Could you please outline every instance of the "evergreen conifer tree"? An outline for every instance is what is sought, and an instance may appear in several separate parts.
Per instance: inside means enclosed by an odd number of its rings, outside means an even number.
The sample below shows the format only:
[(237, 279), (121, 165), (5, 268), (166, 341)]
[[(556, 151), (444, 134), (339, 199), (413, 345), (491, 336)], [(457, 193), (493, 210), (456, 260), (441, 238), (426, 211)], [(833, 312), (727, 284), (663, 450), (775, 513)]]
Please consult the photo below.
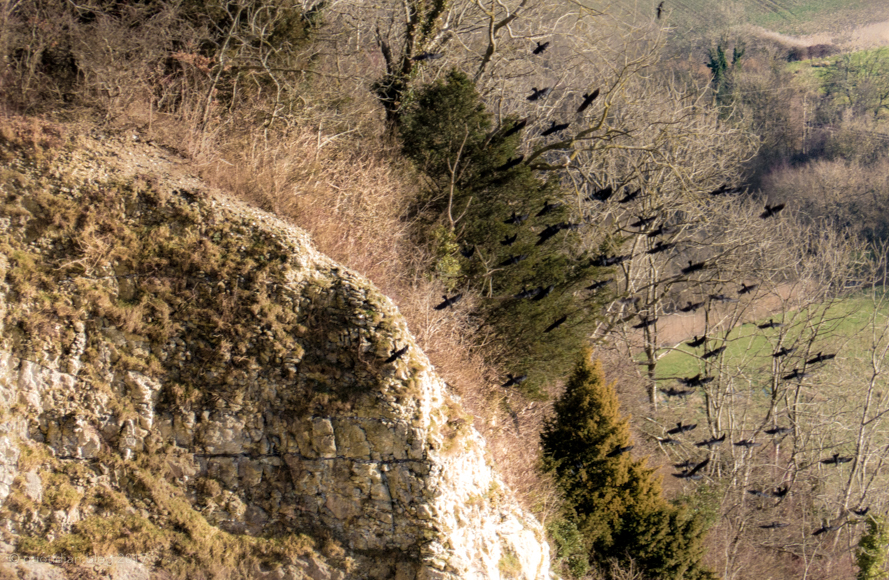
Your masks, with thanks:
[(867, 516), (867, 530), (861, 537), (856, 553), (856, 561), (859, 568), (858, 580), (886, 580), (889, 576), (886, 570), (887, 551), (889, 551), (889, 529), (884, 518), (880, 516)]
[(659, 578), (702, 579), (714, 578), (713, 573), (701, 566), (703, 523), (685, 509), (673, 505), (663, 500), (660, 482), (642, 460), (633, 459), (629, 452), (618, 451), (630, 445), (628, 420), (620, 415), (618, 401), (614, 386), (605, 382), (600, 362), (591, 362), (591, 353), (586, 351), (568, 381), (564, 393), (554, 405), (555, 415), (545, 426), (541, 435), (545, 467), (553, 472), (566, 497), (569, 515), (586, 539), (591, 559), (602, 564), (610, 560), (621, 562), (633, 561), (649, 574)]

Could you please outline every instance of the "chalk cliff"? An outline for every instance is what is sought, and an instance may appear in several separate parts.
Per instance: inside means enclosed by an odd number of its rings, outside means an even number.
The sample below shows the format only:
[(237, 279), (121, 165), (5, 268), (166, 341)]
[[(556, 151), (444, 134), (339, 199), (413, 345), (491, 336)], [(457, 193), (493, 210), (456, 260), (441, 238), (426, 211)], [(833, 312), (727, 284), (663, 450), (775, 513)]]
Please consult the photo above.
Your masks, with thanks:
[(265, 213), (236, 203), (192, 177), (184, 160), (129, 135), (82, 134), (47, 124), (8, 121), (0, 133), (0, 547), (0, 573), (27, 578), (442, 578), (549, 578), (549, 553), (540, 524), (518, 507), (486, 456), (484, 442), (415, 342), (395, 306), (366, 280), (315, 251), (307, 234)]

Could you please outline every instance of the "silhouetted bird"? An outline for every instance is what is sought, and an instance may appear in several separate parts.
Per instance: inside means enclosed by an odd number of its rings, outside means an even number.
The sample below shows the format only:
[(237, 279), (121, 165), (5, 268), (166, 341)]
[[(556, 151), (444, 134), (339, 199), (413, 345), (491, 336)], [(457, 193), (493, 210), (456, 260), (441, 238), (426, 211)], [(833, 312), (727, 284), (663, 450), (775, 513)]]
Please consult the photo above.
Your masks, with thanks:
[(517, 239), (517, 235), (519, 234), (515, 233), (512, 237), (505, 237), (502, 241), (501, 239), (500, 244), (503, 246), (511, 246)]
[(551, 126), (542, 132), (540, 136), (547, 136), (563, 131), (569, 127), (570, 123), (558, 124), (557, 125), (555, 121), (551, 121)]
[(534, 86), (532, 89), (532, 95), (528, 96), (526, 100), (532, 101), (536, 101), (548, 95), (551, 89), (549, 88), (538, 89)]
[(661, 235), (671, 235), (677, 231), (677, 228), (673, 227), (659, 226), (658, 228), (648, 233), (646, 237), (652, 238)]
[(604, 256), (599, 256), (592, 261), (592, 266), (599, 267), (607, 267), (619, 264), (626, 260), (630, 256), (616, 256), (612, 257)]
[(755, 442), (751, 440), (742, 440), (737, 442), (733, 443), (734, 446), (739, 446), (747, 448), (751, 448), (752, 447), (761, 445), (761, 443)]
[(532, 53), (536, 55), (538, 55), (542, 53), (546, 50), (550, 43), (549, 41), (543, 43), (537, 42), (537, 46), (533, 49)]
[(521, 384), (527, 380), (527, 375), (514, 376), (510, 374), (507, 374), (508, 381), (501, 386), (505, 388), (508, 387)]
[(758, 497), (768, 498), (771, 495), (767, 492), (758, 490), (747, 490), (747, 493)]
[(518, 263), (522, 261), (527, 258), (527, 255), (521, 255), (517, 256), (511, 256), (498, 265), (502, 267), (513, 265)]
[(778, 328), (783, 326), (783, 324), (774, 322), (771, 318), (768, 323), (761, 324), (757, 325), (758, 328), (763, 329)]
[(784, 486), (779, 488), (775, 488), (771, 493), (772, 497), (779, 498), (784, 498), (789, 491), (789, 486)]
[(661, 19), (663, 11), (664, 1), (662, 0), (658, 5), (656, 9), (656, 15), (658, 20)]
[(666, 251), (672, 248), (677, 244), (673, 243), (663, 243), (662, 241), (658, 241), (655, 246), (648, 250), (646, 253), (651, 255), (662, 252)]
[(703, 270), (705, 266), (705, 262), (694, 263), (691, 261), (688, 262), (689, 265), (681, 270), (681, 274), (690, 274), (697, 271)]
[(409, 349), (409, 345), (408, 345), (399, 350), (392, 350), (390, 354), (392, 355), (383, 362), (386, 364), (394, 362), (404, 355)]
[(682, 312), (693, 312), (705, 304), (702, 302), (693, 303), (689, 301), (686, 306), (679, 309)]
[(627, 446), (618, 446), (612, 451), (605, 456), (611, 458), (616, 457), (633, 449), (635, 445), (631, 445)]
[(640, 217), (639, 216), (636, 222), (630, 224), (630, 227), (643, 227), (651, 223), (657, 219), (656, 216), (646, 218)]
[(849, 510), (854, 514), (860, 516), (865, 516), (869, 511), (869, 507), (865, 508), (861, 508), (853, 509)]
[(842, 523), (837, 525), (824, 525), (813, 533), (814, 536), (816, 536), (838, 530), (842, 527)]
[(535, 217), (540, 217), (545, 215), (562, 206), (563, 204), (559, 202), (551, 204), (546, 200), (543, 208), (537, 213)]
[(803, 372), (798, 369), (794, 369), (791, 373), (783, 376), (782, 379), (786, 381), (797, 379), (800, 379), (806, 376), (807, 373)]
[(609, 186), (605, 188), (598, 190), (590, 195), (590, 200), (597, 200), (603, 202), (607, 201), (614, 193), (613, 187)]
[(835, 465), (837, 466), (841, 464), (851, 462), (853, 458), (851, 457), (841, 457), (837, 452), (829, 459), (820, 460), (821, 463), (827, 465)]
[(764, 529), (778, 529), (786, 527), (791, 525), (787, 523), (773, 522), (772, 523), (764, 525), (760, 525), (759, 528)]
[(779, 427), (777, 426), (764, 431), (766, 434), (773, 435), (779, 435), (787, 433), (793, 430), (787, 427)]
[(656, 323), (659, 318), (652, 318), (650, 319), (646, 317), (642, 317), (641, 322), (633, 326), (633, 328), (640, 329), (648, 327)]
[(727, 346), (723, 346), (716, 349), (710, 351), (703, 354), (701, 358), (704, 359), (714, 358), (726, 350)]
[(519, 225), (524, 222), (528, 218), (530, 214), (516, 215), (518, 214), (513, 210), (512, 216), (503, 222), (503, 223), (514, 225)]
[(625, 305), (633, 304), (639, 302), (640, 298), (641, 297), (624, 297), (622, 298), (621, 298), (616, 301), (618, 304)]
[(510, 159), (504, 164), (494, 169), (500, 171), (504, 171), (512, 168), (520, 164), (524, 160), (524, 155), (519, 155), (518, 157)]
[(728, 297), (723, 294), (710, 294), (709, 297), (711, 300), (725, 303), (729, 303), (738, 302), (738, 300), (734, 298)]
[(436, 60), (440, 59), (444, 56), (443, 53), (438, 53), (424, 52), (412, 58), (412, 60), (417, 61)]
[(790, 354), (796, 350), (795, 348), (791, 348), (783, 347), (778, 351), (774, 353), (773, 353), (772, 357), (774, 358), (778, 358)]
[[(528, 118), (524, 118), (515, 122), (513, 126), (503, 134), (504, 139), (513, 135), (517, 133), (522, 130), (526, 126), (528, 122)], [(520, 162), (523, 157), (524, 156), (520, 156)]]
[(554, 285), (550, 285), (544, 289), (542, 289), (531, 299), (537, 301), (542, 300), (548, 296), (554, 289)]
[(741, 295), (749, 293), (753, 290), (759, 286), (755, 284), (749, 285), (749, 286), (743, 283), (742, 282), (742, 287), (738, 290), (738, 294)]
[(690, 460), (686, 460), (686, 461), (679, 463), (673, 464), (673, 467), (680, 469), (687, 470), (695, 465), (695, 462), (694, 462)]
[(703, 376), (699, 373), (693, 377), (681, 378), (678, 379), (681, 383), (691, 387), (698, 387), (713, 381), (714, 377)]
[(471, 247), (469, 248), (464, 248), (460, 250), (461, 255), (467, 259), (469, 259), (473, 256), (475, 251), (475, 247)]
[(713, 191), (709, 192), (709, 194), (714, 196), (719, 195), (726, 193), (730, 191), (730, 187), (727, 183), (720, 186), (720, 187)]
[(671, 388), (662, 391), (666, 396), (671, 397), (685, 397), (693, 393), (693, 390), (682, 390), (676, 389), (671, 387)]
[(691, 347), (696, 348), (702, 345), (706, 342), (706, 336), (699, 337), (695, 334), (694, 339), (694, 340), (686, 343), (687, 345)]
[(455, 304), (462, 298), (462, 294), (458, 294), (450, 298), (446, 297), (448, 296), (443, 296), (444, 301), (438, 305), (433, 308), (436, 310), (442, 310), (446, 308), (451, 307)]
[(679, 441), (675, 439), (668, 437), (663, 438), (657, 437), (654, 438), (661, 444), (668, 445), (675, 445), (679, 443)]
[(765, 210), (760, 216), (760, 218), (765, 219), (775, 215), (785, 208), (785, 204), (784, 203), (773, 206), (766, 205)]
[(809, 364), (815, 364), (827, 361), (835, 358), (836, 354), (823, 354), (819, 351), (818, 355), (812, 359), (806, 362)]
[(698, 464), (690, 470), (687, 470), (680, 474), (670, 474), (676, 477), (682, 479), (693, 479), (693, 480), (702, 478), (697, 473), (710, 462), (709, 458)]
[(606, 285), (612, 280), (608, 279), (607, 279), (605, 280), (598, 281), (585, 288), (587, 289), (585, 290), (596, 290)]
[(682, 425), (681, 421), (677, 423), (677, 427), (667, 431), (667, 434), (671, 435), (675, 434), (679, 434), (690, 431), (696, 428), (698, 424), (690, 425)]
[(618, 202), (623, 204), (635, 200), (641, 193), (641, 187), (635, 191), (631, 193), (626, 194), (622, 199), (618, 200)]
[(583, 101), (577, 110), (577, 113), (581, 113), (585, 111), (599, 95), (601, 90), (595, 89), (592, 93), (588, 95), (585, 92), (583, 95)]
[(548, 327), (544, 331), (544, 333), (548, 333), (556, 329), (560, 326), (567, 321), (567, 315), (560, 318), (554, 322)]
[(561, 229), (561, 224), (554, 224), (547, 227), (539, 233), (538, 232), (539, 239), (536, 245), (541, 245), (551, 238), (558, 234)]
[(726, 437), (725, 434), (720, 438), (714, 438), (696, 443), (695, 442), (695, 446), (702, 447), (707, 447), (709, 448), (720, 444), (725, 441)]

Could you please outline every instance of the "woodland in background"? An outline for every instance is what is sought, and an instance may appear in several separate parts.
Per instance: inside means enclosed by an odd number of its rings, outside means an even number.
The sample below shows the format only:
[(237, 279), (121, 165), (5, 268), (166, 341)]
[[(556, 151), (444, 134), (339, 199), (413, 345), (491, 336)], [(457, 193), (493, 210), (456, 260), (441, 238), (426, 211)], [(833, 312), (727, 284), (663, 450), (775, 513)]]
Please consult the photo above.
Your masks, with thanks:
[[(399, 307), (438, 371), (462, 395), (510, 485), (547, 526), (561, 571), (569, 577), (646, 578), (720, 577), (879, 578), (885, 566), (887, 487), (885, 417), (889, 409), (884, 363), (889, 347), (884, 279), (889, 213), (888, 48), (844, 55), (829, 47), (814, 51), (737, 27), (678, 38), (654, 2), (640, 14), (593, 2), (409, 0), (403, 3), (218, 1), (0, 0), (0, 86), (4, 116), (42, 116), (99, 131), (130, 131), (190, 156), (208, 181), (309, 230), (322, 251), (371, 278)], [(597, 382), (613, 381), (632, 422), (587, 451), (579, 465), (540, 462), (539, 432), (551, 457), (554, 424), (581, 437), (588, 421), (621, 420), (610, 402), (608, 416), (565, 418), (563, 384), (590, 344), (603, 364)], [(646, 495), (648, 506), (609, 530), (590, 528), (588, 494), (622, 492), (616, 478), (589, 471), (588, 460), (615, 474), (631, 468), (665, 492)], [(679, 558), (696, 573), (645, 552), (647, 533), (681, 538), (671, 554), (697, 554), (705, 522), (704, 557)], [(633, 547), (620, 553), (607, 538), (612, 531)], [(638, 467), (645, 456), (660, 474)]]

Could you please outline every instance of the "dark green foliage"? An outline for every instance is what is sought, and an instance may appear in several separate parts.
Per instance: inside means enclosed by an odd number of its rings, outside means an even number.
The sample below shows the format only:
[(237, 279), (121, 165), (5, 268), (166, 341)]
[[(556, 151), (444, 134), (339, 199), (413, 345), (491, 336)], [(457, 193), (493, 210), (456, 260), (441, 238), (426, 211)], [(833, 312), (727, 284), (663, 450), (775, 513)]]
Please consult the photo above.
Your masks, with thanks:
[[(510, 359), (511, 370), (531, 377), (522, 387), (533, 394), (535, 386), (566, 373), (595, 320), (596, 305), (584, 288), (601, 275), (584, 253), (575, 250), (576, 230), (563, 228), (541, 243), (540, 234), (550, 226), (569, 222), (568, 200), (561, 193), (557, 179), (540, 179), (528, 166), (518, 162), (507, 168), (509, 160), (518, 160), (521, 130), (507, 136), (517, 120), (508, 117), (498, 129), (481, 102), (472, 81), (460, 71), (451, 71), (446, 78), (423, 89), (401, 120), (400, 133), (405, 154), (413, 159), (428, 179), (428, 187), (416, 205), (423, 241), (434, 248), (437, 258), (435, 270), (448, 273), (448, 279), (460, 278), (465, 285), (477, 289), (487, 297), (478, 318), (497, 329)], [(441, 254), (441, 227), (451, 229), (456, 247), (475, 252), (468, 260), (455, 249), (451, 255), (459, 261), (461, 271), (455, 272)], [(552, 292), (538, 300), (514, 297), (525, 290), (546, 289), (552, 286)], [(555, 320), (568, 316), (564, 324), (549, 333), (543, 333)], [(537, 218), (546, 202), (563, 204)], [(513, 215), (528, 217), (520, 224), (506, 223)], [(509, 259), (525, 255), (524, 259), (510, 265)], [(500, 241), (517, 236), (510, 246)]]
[(545, 425), (542, 435), (545, 468), (554, 473), (566, 497), (568, 516), (584, 536), (591, 559), (604, 566), (609, 560), (624, 564), (632, 561), (653, 578), (714, 579), (713, 573), (702, 567), (704, 519), (684, 507), (673, 505), (663, 500), (659, 481), (643, 460), (634, 460), (630, 453), (614, 454), (615, 449), (630, 445), (628, 420), (620, 416), (617, 397), (613, 386), (605, 383), (600, 363), (592, 363), (587, 352), (566, 384), (566, 390), (554, 406), (555, 416)]
[(715, 92), (716, 104), (721, 105), (730, 105), (734, 88), (733, 75), (741, 69), (741, 60), (745, 52), (744, 46), (739, 44), (733, 48), (731, 64), (729, 62), (726, 54), (727, 42), (722, 39), (713, 50), (708, 50), (708, 60), (707, 65), (713, 76), (711, 83)]
[(581, 577), (588, 573), (590, 569), (589, 560), (583, 537), (573, 521), (563, 518), (556, 518), (549, 523), (547, 530), (549, 537), (554, 541), (556, 548), (554, 563), (563, 567), (567, 572), (576, 577)]
[(858, 580), (884, 580), (889, 577), (886, 570), (887, 551), (889, 551), (889, 527), (882, 516), (867, 516), (867, 529), (860, 539), (856, 554), (856, 562), (859, 568)]

